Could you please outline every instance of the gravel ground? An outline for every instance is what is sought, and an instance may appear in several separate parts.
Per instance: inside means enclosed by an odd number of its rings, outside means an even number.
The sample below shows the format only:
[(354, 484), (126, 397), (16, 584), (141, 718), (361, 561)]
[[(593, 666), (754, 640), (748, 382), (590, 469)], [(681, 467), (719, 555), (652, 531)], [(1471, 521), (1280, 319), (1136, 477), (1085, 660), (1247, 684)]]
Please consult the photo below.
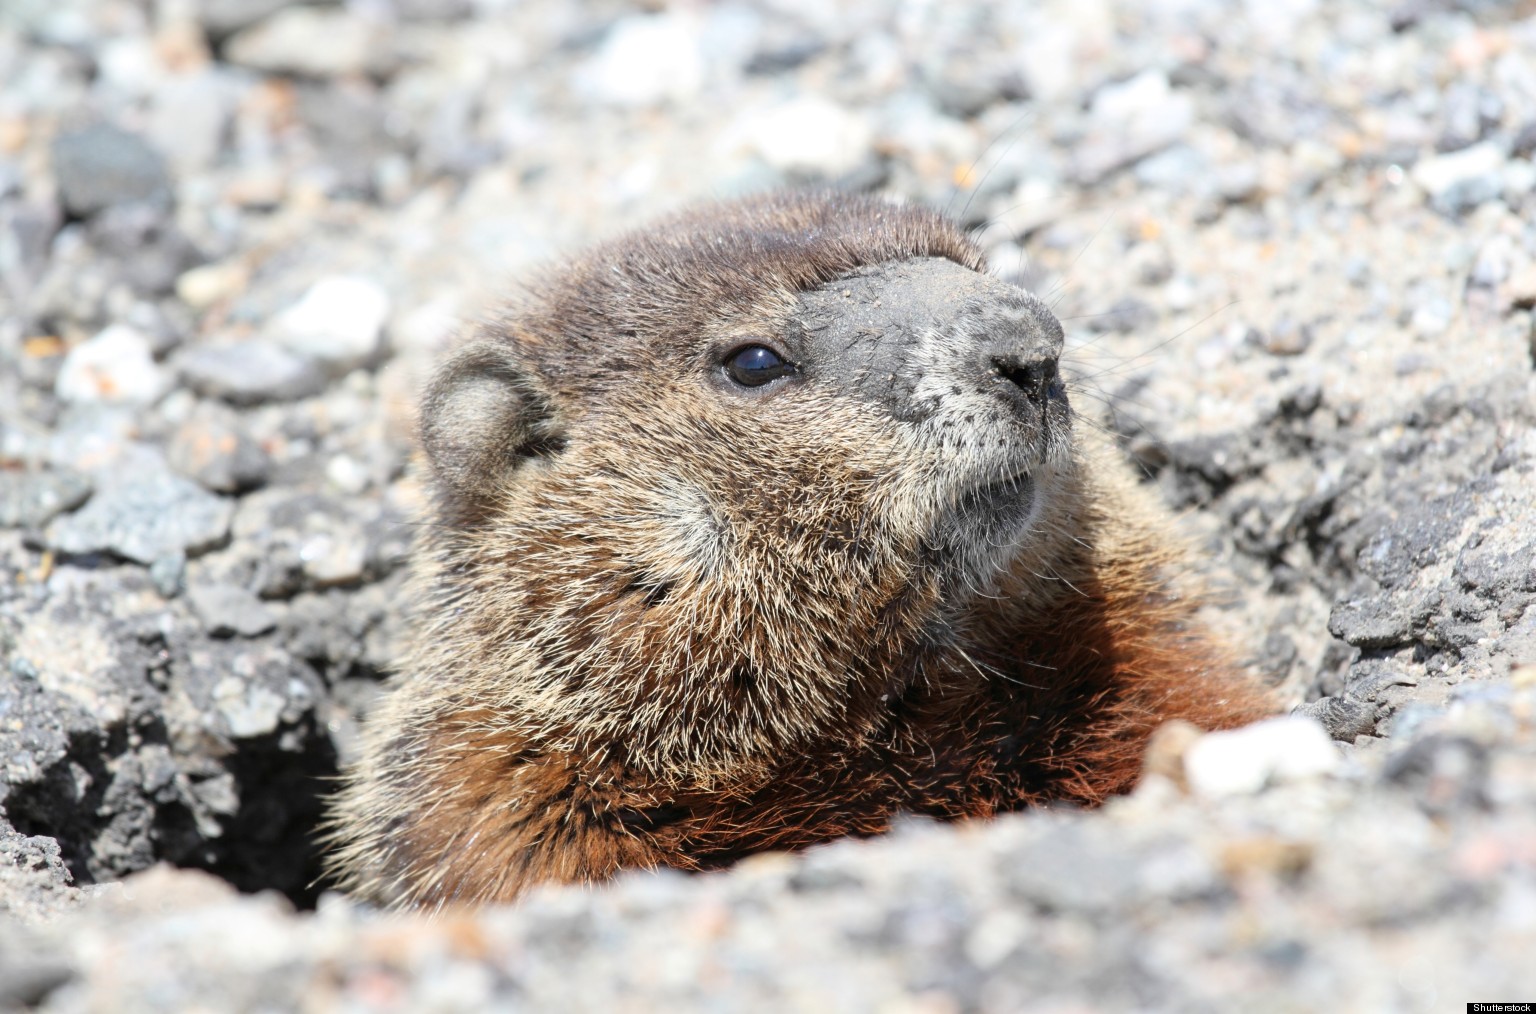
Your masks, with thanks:
[[(1451, 1010), (1468, 1001), (1536, 1000), (1536, 93), (1536, 11), (1528, 2), (1067, 0), (1031, 4), (744, 2), (646, 7), (530, 0), (376, 0), (296, 6), (273, 0), (6, 0), (0, 7), (0, 1006), (69, 1010), (825, 1009), (886, 1011)], [(958, 828), (914, 823), (883, 839), (753, 860), (721, 875), (632, 875), (599, 890), (541, 889), (515, 908), (422, 919), (368, 911), (314, 885), (318, 804), (399, 638), (399, 589), (421, 493), (409, 464), (412, 392), (444, 339), (536, 261), (698, 198), (809, 183), (875, 191), (944, 208), (978, 232), (997, 272), (1051, 298), (1066, 326), (1078, 411), (1110, 429), (1198, 542), (1219, 601), (1210, 613), (1299, 713), (1240, 733), (1159, 741), (1139, 791), (1095, 813), (1036, 812)]]

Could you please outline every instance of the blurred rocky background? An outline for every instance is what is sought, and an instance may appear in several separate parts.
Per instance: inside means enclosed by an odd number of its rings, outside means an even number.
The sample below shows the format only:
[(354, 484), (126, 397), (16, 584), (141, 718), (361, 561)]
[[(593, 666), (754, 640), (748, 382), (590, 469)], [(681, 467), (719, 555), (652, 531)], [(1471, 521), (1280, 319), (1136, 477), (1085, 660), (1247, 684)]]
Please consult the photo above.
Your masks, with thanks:
[[(642, 5), (545, 0), (3, 0), (0, 4), (0, 1009), (628, 1009), (949, 1011), (1436, 1010), (1536, 996), (1536, 11), (1528, 0), (1055, 0), (1019, 2), (760, 0)], [(402, 619), (399, 586), (421, 496), (409, 465), (413, 392), (436, 349), (545, 258), (699, 199), (807, 183), (880, 193), (944, 209), (976, 232), (996, 272), (1048, 297), (1066, 324), (1081, 425), (1105, 425), (1203, 548), (1219, 623), (1300, 714), (1244, 733), (1160, 741), (1142, 789), (1096, 813), (1037, 812), (963, 828), (913, 824), (884, 839), (753, 860), (719, 876), (633, 875), (600, 890), (539, 890), (520, 907), (423, 921), (366, 911), (315, 884), (318, 804), (387, 668)]]

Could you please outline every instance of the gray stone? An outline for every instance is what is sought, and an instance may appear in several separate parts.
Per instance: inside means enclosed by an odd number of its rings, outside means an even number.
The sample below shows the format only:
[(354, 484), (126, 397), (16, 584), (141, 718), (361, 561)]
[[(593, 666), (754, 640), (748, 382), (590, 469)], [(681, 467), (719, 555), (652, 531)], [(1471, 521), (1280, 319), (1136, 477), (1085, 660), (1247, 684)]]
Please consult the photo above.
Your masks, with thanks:
[(0, 469), (0, 527), (42, 527), (60, 513), (78, 508), (91, 494), (93, 487), (89, 479), (77, 473), (66, 471), (17, 472)]
[(1345, 696), (1331, 696), (1301, 705), (1292, 710), (1292, 714), (1311, 718), (1319, 722), (1334, 741), (1353, 742), (1358, 736), (1372, 734), (1375, 730), (1379, 709), (1374, 703), (1358, 700)]
[(1409, 643), (1412, 638), (1412, 613), (1406, 604), (1386, 596), (1343, 599), (1335, 604), (1329, 616), (1328, 627), (1329, 632), (1349, 644), (1364, 648), (1377, 648), (1392, 647)]
[(216, 38), (221, 38), (257, 22), (289, 5), (292, 0), (199, 0), (196, 4), (197, 15), (208, 34)]
[(395, 61), (386, 23), (346, 10), (296, 6), (283, 8), (266, 18), (239, 31), (224, 46), (224, 57), (233, 65), (267, 73), (319, 78), (386, 74), (394, 68)]
[(138, 135), (107, 124), (98, 124), (60, 134), (53, 144), (53, 170), (62, 203), (75, 216), (86, 217), (117, 205), (141, 202), (168, 206), (171, 198), (171, 182), (162, 157)]
[(150, 565), (150, 578), (159, 593), (166, 599), (174, 598), (183, 590), (187, 559), (185, 553), (177, 551), (157, 557)]
[(387, 292), (378, 282), (362, 276), (328, 276), (317, 281), (298, 302), (277, 315), (268, 330), (268, 335), (294, 352), (321, 361), (335, 374), (342, 374), (364, 364), (378, 352), (385, 322), (389, 314), (390, 300)]
[(177, 227), (173, 218), (160, 206), (145, 203), (115, 204), (92, 219), (88, 231), (91, 244), (113, 267), (116, 276), (142, 295), (155, 297), (170, 294), (179, 276), (202, 260), (201, 255), (192, 243)]
[(1063, 825), (1046, 833), (1043, 837), (1021, 850), (1009, 875), (1009, 884), (1015, 892), (1031, 903), (1049, 911), (1100, 911), (1124, 902), (1137, 893), (1139, 880), (1135, 866), (1125, 855), (1112, 853), (1077, 826)]
[(68, 555), (108, 552), (146, 565), (169, 553), (184, 552), (191, 556), (220, 544), (228, 535), (233, 503), (209, 493), (190, 481), (171, 474), (120, 475), (111, 485), (104, 484), (88, 505), (76, 513), (55, 521), (46, 532), (49, 546)]
[(276, 401), (287, 401), (312, 396), (325, 388), (326, 376), (315, 362), (296, 355), (274, 343), (258, 340), (252, 340), (235, 344), (199, 346), (185, 351), (177, 360), (177, 366), (184, 381), (200, 394), (221, 399), (235, 405), (252, 405)]
[(217, 637), (237, 636), (252, 637), (274, 628), (277, 621), (271, 610), (254, 595), (236, 585), (225, 583), (195, 584), (186, 590), (188, 599), (210, 635)]
[(0, 202), (0, 280), (12, 280), (18, 290), (28, 288), (40, 278), (45, 270), (51, 241), (63, 222), (60, 210), (54, 203), (12, 201)]
[(1459, 533), (1471, 508), (1464, 495), (1439, 498), (1405, 512), (1375, 533), (1360, 550), (1356, 562), (1360, 571), (1370, 576), (1385, 588), (1393, 588), (1405, 583), (1410, 577), (1449, 555), (1448, 543)]
[(199, 404), (172, 436), (167, 447), (167, 457), (173, 467), (213, 491), (231, 493), (257, 487), (265, 482), (271, 467), (270, 455), (249, 434), (239, 417), (227, 407), (216, 403), (205, 402)]
[(1462, 214), (1484, 202), (1499, 196), (1503, 188), (1502, 171), (1506, 162), (1506, 154), (1497, 142), (1487, 141), (1454, 152), (1425, 159), (1416, 164), (1412, 171), (1412, 178), (1426, 193), (1432, 206), (1446, 214)]

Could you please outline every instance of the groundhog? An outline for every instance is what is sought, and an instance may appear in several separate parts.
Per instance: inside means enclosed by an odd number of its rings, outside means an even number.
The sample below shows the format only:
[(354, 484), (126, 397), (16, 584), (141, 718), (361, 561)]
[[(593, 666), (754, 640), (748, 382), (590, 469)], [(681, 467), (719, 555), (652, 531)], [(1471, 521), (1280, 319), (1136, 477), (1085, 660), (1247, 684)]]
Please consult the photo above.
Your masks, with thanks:
[(881, 833), (902, 812), (944, 819), (985, 817), (1053, 800), (1092, 805), (1133, 786), (1150, 733), (1170, 718), (1212, 729), (1247, 723), (1273, 707), (1196, 621), (1197, 597), (1180, 577), (1188, 565), (1162, 518), (1074, 415), (1061, 371), (1062, 327), (1038, 297), (987, 274), (980, 248), (934, 211), (853, 195), (789, 194), (715, 204), (617, 239), (544, 273), (515, 306), (480, 327), (441, 365), (424, 396), (419, 429), (435, 510), (414, 551), (413, 638), (333, 809), (333, 872), (343, 888), (383, 903), (435, 906), (508, 900), (535, 882), (595, 882), (626, 868), (714, 869), (751, 853)]

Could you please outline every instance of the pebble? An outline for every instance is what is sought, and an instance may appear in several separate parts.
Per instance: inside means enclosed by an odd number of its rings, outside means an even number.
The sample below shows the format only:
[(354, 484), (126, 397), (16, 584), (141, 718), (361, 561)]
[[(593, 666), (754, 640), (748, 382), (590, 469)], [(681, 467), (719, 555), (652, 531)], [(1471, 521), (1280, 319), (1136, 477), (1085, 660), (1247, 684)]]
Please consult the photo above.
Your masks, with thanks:
[(167, 448), (167, 457), (172, 466), (210, 490), (226, 493), (238, 492), (258, 487), (266, 481), (271, 467), (270, 456), (249, 434), (238, 415), (228, 408), (217, 403), (203, 402), (198, 405), (172, 436)]
[(238, 30), (249, 26), (289, 5), (292, 0), (198, 0), (195, 6), (197, 16), (202, 25), (210, 35), (220, 38), (225, 37)]
[(175, 361), (182, 379), (200, 394), (221, 399), (233, 405), (246, 406), (278, 401), (289, 401), (311, 396), (320, 392), (326, 384), (325, 373), (316, 362), (296, 355), (274, 342), (255, 339), (231, 344), (199, 346), (186, 351)]
[(286, 702), (282, 696), (263, 686), (249, 683), (235, 676), (229, 676), (219, 681), (213, 692), (213, 703), (224, 720), (229, 733), (236, 738), (251, 738), (269, 734), (278, 728)]
[(187, 560), (186, 553), (179, 551), (174, 551), (156, 558), (150, 565), (149, 570), (152, 583), (163, 598), (170, 599), (180, 594), (184, 588), (184, 583)]
[(1073, 152), (1073, 175), (1081, 184), (1097, 183), (1116, 171), (1164, 148), (1183, 138), (1194, 122), (1194, 103), (1188, 95), (1173, 90), (1166, 75), (1160, 70), (1147, 70), (1126, 81), (1101, 88), (1092, 101), (1089, 112), (1089, 133)]
[(222, 74), (209, 70), (195, 75), (176, 76), (167, 81), (154, 93), (147, 133), (158, 149), (163, 152), (179, 178), (207, 171), (217, 162), (238, 94)]
[(189, 480), (170, 474), (136, 471), (103, 483), (97, 494), (80, 510), (55, 520), (46, 531), (47, 544), (60, 552), (77, 555), (106, 552), (147, 565), (165, 555), (178, 552), (194, 555), (218, 545), (227, 537), (233, 512), (232, 502), (207, 492)]
[(194, 584), (187, 589), (187, 598), (209, 634), (215, 637), (227, 637), (233, 635), (252, 638), (276, 627), (276, 616), (258, 597), (236, 585), (222, 582), (211, 584)]
[(175, 285), (176, 296), (195, 310), (202, 310), (238, 295), (245, 290), (249, 280), (249, 269), (242, 260), (234, 260), (203, 265), (190, 269), (177, 278)]
[(1536, 262), (1531, 262), (1516, 270), (1508, 279), (1505, 285), (1504, 291), (1513, 309), (1536, 309)]
[(130, 203), (169, 204), (172, 184), (162, 157), (141, 136), (107, 124), (98, 124), (60, 134), (52, 145), (53, 170), (62, 204), (73, 216), (87, 217), (114, 206)]
[(706, 81), (706, 66), (700, 38), (699, 17), (679, 10), (666, 13), (633, 15), (614, 22), (596, 54), (578, 73), (578, 85), (597, 100), (617, 106), (636, 107), (683, 101), (699, 93)]
[(359, 276), (329, 276), (315, 283), (300, 300), (278, 315), (269, 327), (268, 336), (295, 352), (322, 362), (336, 375), (341, 375), (366, 363), (378, 353), (384, 326), (390, 311), (390, 296), (378, 282)]
[(1328, 734), (1315, 719), (1294, 716), (1267, 720), (1240, 729), (1210, 733), (1194, 741), (1184, 753), (1184, 769), (1187, 782), (1194, 794), (1210, 798), (1257, 793), (1272, 784), (1326, 775), (1338, 769), (1341, 759)]
[(809, 96), (793, 100), (758, 113), (747, 121), (744, 128), (747, 147), (768, 164), (782, 172), (827, 179), (852, 171), (868, 156), (873, 136), (872, 129), (865, 118), (822, 97)]
[(231, 64), (266, 73), (321, 78), (388, 74), (395, 66), (385, 24), (343, 9), (311, 7), (288, 7), (234, 34), (224, 45), (224, 56)]
[(77, 508), (87, 500), (94, 488), (89, 479), (73, 471), (13, 471), (0, 469), (0, 528), (41, 528), (59, 514)]
[(168, 380), (163, 369), (154, 361), (152, 341), (136, 329), (123, 325), (113, 325), (71, 349), (66, 355), (55, 382), (55, 392), (63, 401), (77, 403), (143, 404), (151, 403), (165, 390)]
[(315, 587), (321, 588), (354, 583), (365, 575), (368, 557), (368, 545), (362, 529), (341, 522), (331, 532), (312, 535), (298, 548), (304, 573)]
[(1506, 161), (1503, 150), (1495, 141), (1485, 141), (1454, 152), (1424, 159), (1415, 164), (1409, 175), (1423, 189), (1436, 209), (1449, 214), (1463, 213), (1499, 195), (1503, 188), (1502, 170)]

